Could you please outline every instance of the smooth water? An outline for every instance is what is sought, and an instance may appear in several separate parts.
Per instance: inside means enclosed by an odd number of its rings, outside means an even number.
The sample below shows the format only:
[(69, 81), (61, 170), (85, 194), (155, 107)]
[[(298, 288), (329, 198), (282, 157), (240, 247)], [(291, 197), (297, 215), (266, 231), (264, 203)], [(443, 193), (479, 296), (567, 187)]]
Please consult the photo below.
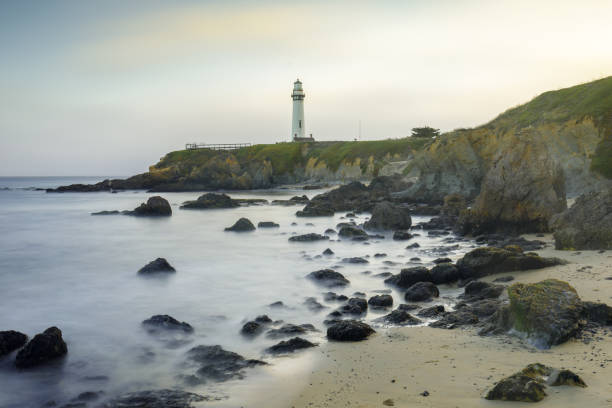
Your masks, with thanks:
[[(312, 323), (321, 331), (305, 336), (314, 342), (325, 343), (323, 319), (339, 304), (324, 303), (321, 294), (328, 291), (303, 277), (311, 271), (332, 267), (352, 281), (348, 287), (335, 291), (349, 296), (357, 291), (371, 295), (389, 289), (376, 274), (383, 272), (397, 273), (402, 267), (419, 264), (408, 260), (419, 256), (425, 266), (440, 255), (435, 249), (441, 247), (445, 237), (428, 237), (426, 233), (409, 241), (393, 241), (389, 233), (386, 238), (365, 242), (337, 241), (298, 243), (288, 242), (289, 236), (311, 232), (321, 233), (345, 220), (341, 213), (333, 217), (298, 218), (293, 214), (301, 208), (266, 205), (214, 210), (180, 210), (179, 206), (183, 201), (194, 199), (201, 193), (162, 193), (174, 208), (172, 217), (161, 219), (117, 215), (90, 216), (95, 211), (132, 209), (153, 195), (142, 191), (129, 191), (118, 193), (47, 193), (26, 188), (95, 182), (102, 178), (0, 178), (0, 330), (18, 330), (31, 336), (55, 325), (61, 329), (69, 350), (67, 358), (41, 368), (19, 371), (13, 365), (15, 353), (0, 359), (0, 407), (37, 407), (49, 400), (65, 403), (82, 392), (103, 390), (108, 397), (128, 391), (174, 387), (228, 398), (215, 406), (249, 406), (248, 402), (259, 398), (262, 382), (286, 381), (294, 370), (309, 365), (313, 352), (300, 353), (291, 357), (271, 357), (263, 354), (263, 350), (279, 341), (260, 336), (252, 341), (238, 334), (243, 323), (261, 314), (290, 323)], [(271, 366), (247, 371), (247, 379), (193, 387), (185, 386), (179, 376), (193, 373), (194, 369), (185, 365), (185, 352), (198, 344), (219, 345), (250, 358), (264, 358)], [(149, 335), (141, 326), (141, 321), (156, 314), (168, 314), (193, 326), (196, 333), (176, 340)], [(178, 270), (174, 275), (150, 278), (137, 275), (137, 270), (156, 257), (164, 257)], [(287, 199), (305, 192), (296, 188), (230, 193), (235, 198)], [(255, 224), (260, 221), (276, 221), (281, 227), (245, 233), (223, 232), (240, 217), (247, 217)], [(316, 314), (302, 304), (309, 295), (329, 307)], [(341, 263), (342, 257), (366, 256), (370, 264), (357, 265)], [(471, 242), (459, 242), (460, 248), (443, 255), (456, 259), (471, 246)], [(370, 322), (384, 312), (369, 311), (365, 319)], [(402, 303), (402, 293), (392, 290), (395, 304)], [(269, 304), (281, 300), (287, 307), (270, 309)], [(328, 246), (336, 253), (332, 256), (319, 256)], [(404, 247), (417, 241), (422, 248), (408, 250)], [(361, 224), (369, 215), (361, 213), (354, 221)], [(450, 303), (452, 299), (442, 296), (437, 303)], [(413, 224), (424, 221), (427, 217), (413, 217)], [(373, 254), (385, 252), (387, 257), (374, 259)], [(458, 290), (449, 288), (442, 293), (451, 295)], [(308, 191), (311, 197), (322, 191)]]

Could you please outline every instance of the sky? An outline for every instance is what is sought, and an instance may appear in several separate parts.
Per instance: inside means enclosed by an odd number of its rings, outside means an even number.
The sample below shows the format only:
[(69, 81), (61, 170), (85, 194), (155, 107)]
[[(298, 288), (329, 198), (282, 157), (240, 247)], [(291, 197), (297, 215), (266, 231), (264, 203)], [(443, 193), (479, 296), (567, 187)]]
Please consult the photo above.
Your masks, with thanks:
[(299, 77), (305, 88), (305, 128), (318, 140), (352, 140), (359, 136), (360, 121), (362, 140), (406, 137), (413, 127), (429, 125), (445, 131), (484, 124), (506, 109), (528, 101), (544, 91), (566, 87), (612, 75), (612, 1), (439, 0), (435, 1), (300, 1), (88, 0), (0, 0), (0, 176), (45, 176), (74, 175), (127, 176), (145, 171), (167, 152), (182, 149), (186, 143), (273, 143), (291, 139), (291, 93), (293, 81)]

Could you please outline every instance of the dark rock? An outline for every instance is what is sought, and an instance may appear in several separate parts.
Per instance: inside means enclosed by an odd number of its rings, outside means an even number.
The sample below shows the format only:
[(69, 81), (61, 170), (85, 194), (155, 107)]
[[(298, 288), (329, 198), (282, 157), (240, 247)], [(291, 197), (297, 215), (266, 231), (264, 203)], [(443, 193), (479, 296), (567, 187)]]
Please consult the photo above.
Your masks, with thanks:
[(150, 262), (138, 271), (139, 274), (144, 274), (169, 273), (173, 273), (176, 271), (174, 267), (171, 266), (165, 258), (158, 258)]
[(96, 216), (100, 215), (104, 216), (105, 215), (118, 215), (123, 213), (117, 210), (106, 210), (104, 211), (94, 212), (90, 214)]
[(268, 305), (269, 307), (274, 308), (281, 308), (285, 307), (284, 303), (281, 301), (277, 301)]
[(347, 304), (343, 305), (339, 310), (343, 314), (355, 315), (359, 315), (364, 314), (367, 310), (368, 305), (366, 300), (362, 298), (353, 297), (348, 300)]
[(309, 310), (313, 312), (317, 312), (322, 310), (326, 308), (327, 307), (321, 304), (313, 297), (307, 297), (303, 303)]
[(451, 263), (452, 265), (452, 260), (449, 258), (438, 258), (434, 260), (433, 263), (437, 265), (440, 264), (447, 263)]
[(324, 294), (324, 300), (329, 302), (336, 301), (347, 301), (348, 299), (348, 297), (344, 295), (339, 295), (333, 292), (328, 292)]
[(189, 333), (193, 332), (193, 327), (189, 324), (185, 322), (180, 322), (174, 318), (168, 315), (155, 315), (150, 318), (143, 321), (142, 324), (151, 332), (155, 332), (159, 330), (179, 330), (184, 332)]
[(368, 304), (371, 306), (376, 307), (391, 307), (393, 304), (393, 300), (392, 296), (387, 294), (382, 294), (384, 295), (376, 295), (372, 297), (368, 300)]
[(369, 263), (369, 261), (363, 258), (359, 257), (352, 257), (350, 258), (344, 258), (343, 257), (342, 262), (346, 263), (357, 264), (364, 264)]
[(306, 276), (306, 277), (315, 281), (328, 287), (345, 286), (350, 283), (341, 273), (334, 271), (330, 269), (325, 269), (312, 272)]
[(266, 352), (272, 354), (279, 354), (292, 353), (298, 350), (315, 347), (317, 345), (300, 337), (296, 337), (286, 341), (282, 341), (277, 344), (270, 347), (266, 349)]
[(476, 315), (479, 319), (489, 317), (495, 314), (499, 310), (501, 306), (501, 302), (496, 299), (480, 299), (482, 300), (477, 300), (470, 303), (461, 302), (455, 306), (456, 310), (462, 310)]
[(456, 266), (451, 263), (438, 263), (431, 269), (430, 273), (432, 282), (436, 284), (445, 284), (454, 282), (459, 279), (459, 271)]
[(485, 282), (479, 281), (472, 281), (465, 286), (464, 292), (464, 296), (468, 301), (473, 300), (489, 299), (498, 298), (504, 290), (504, 285), (497, 285)]
[(457, 261), (456, 265), (463, 279), (470, 278), (478, 278), (498, 273), (516, 271), (520, 271), (534, 269), (539, 269), (568, 263), (558, 258), (544, 258), (532, 253), (523, 253), (520, 248), (512, 247), (505, 248), (485, 247), (481, 247), (468, 252), (465, 256)]
[(306, 234), (295, 236), (289, 238), (289, 241), (294, 242), (308, 242), (324, 240), (329, 240), (329, 237), (315, 233), (309, 233), (307, 234)]
[(439, 320), (434, 322), (429, 325), (430, 327), (448, 329), (453, 329), (460, 326), (473, 325), (479, 322), (478, 316), (472, 312), (469, 308), (466, 308), (447, 313)]
[(394, 310), (390, 313), (380, 318), (380, 320), (385, 322), (385, 323), (404, 326), (409, 325), (416, 325), (422, 323), (421, 320), (413, 316), (405, 310), (399, 309)]
[(431, 282), (418, 282), (408, 288), (405, 294), (405, 299), (408, 301), (418, 302), (419, 301), (427, 301), (434, 297), (439, 297), (439, 291), (437, 287)]
[(536, 379), (521, 373), (517, 373), (504, 379), (499, 382), (489, 391), (485, 397), (488, 400), (516, 401), (523, 402), (536, 402), (540, 401), (548, 395), (545, 392), (545, 385)]
[(325, 230), (324, 234), (329, 235), (337, 234), (337, 232), (333, 229), (329, 228)]
[(419, 317), (423, 317), (430, 318), (437, 317), (444, 313), (445, 313), (445, 309), (443, 305), (436, 305), (431, 307), (425, 308), (419, 311), (417, 314)]
[(67, 353), (67, 346), (63, 339), (61, 330), (56, 327), (50, 327), (43, 332), (36, 335), (27, 343), (25, 347), (18, 352), (16, 357), (15, 364), (18, 368), (28, 368), (40, 365), (63, 356)]
[(382, 258), (387, 257), (387, 254), (385, 253), (376, 253), (375, 255), (374, 253), (374, 258)]
[(512, 276), (507, 276), (503, 277), (500, 277), (493, 280), (493, 282), (509, 282), (514, 280), (514, 277)]
[(197, 198), (197, 200), (184, 202), (180, 208), (185, 209), (202, 209), (225, 208), (231, 208), (238, 207), (239, 203), (235, 200), (231, 199), (228, 195), (224, 194), (212, 193), (206, 193)]
[(102, 391), (97, 392), (91, 391), (87, 391), (79, 394), (76, 398), (76, 400), (81, 401), (88, 401), (86, 402), (94, 401), (100, 398), (103, 393)]
[(172, 215), (172, 211), (170, 205), (167, 200), (159, 196), (153, 196), (148, 199), (147, 202), (142, 204), (138, 207), (133, 210), (132, 215), (141, 216), (168, 216)]
[(304, 208), (304, 209), (296, 212), (296, 216), (301, 217), (310, 217), (333, 216), (335, 213), (334, 208), (329, 205), (328, 203), (324, 202), (309, 202)]
[(432, 277), (428, 269), (424, 267), (418, 267), (414, 267), (402, 269), (399, 274), (390, 277), (385, 279), (385, 283), (405, 289), (408, 288), (418, 282), (432, 282)]
[(323, 250), (323, 255), (332, 255), (335, 253), (329, 248), (327, 248), (324, 252)]
[(420, 248), (420, 244), (419, 244), (415, 242), (415, 243), (412, 244), (407, 246), (406, 249), (411, 249)]
[(264, 327), (265, 326), (261, 323), (256, 321), (249, 321), (242, 326), (241, 330), (241, 334), (247, 337), (253, 337), (259, 335), (263, 331)]
[(400, 304), (397, 308), (398, 310), (409, 311), (413, 311), (417, 309), (421, 308), (421, 306), (414, 304)]
[(22, 347), (26, 344), (28, 338), (25, 334), (15, 331), (9, 330), (11, 331), (0, 331), (0, 357), (10, 353)]
[(602, 303), (592, 302), (587, 301), (583, 303), (583, 313), (586, 319), (587, 319), (591, 322), (602, 325), (612, 325), (612, 308), (606, 304)]
[(413, 235), (405, 231), (395, 231), (393, 235), (393, 240), (397, 240), (400, 241), (412, 239)]
[(157, 390), (143, 391), (125, 394), (113, 399), (101, 406), (104, 408), (193, 408), (192, 403), (200, 402), (208, 400), (209, 398), (198, 394), (177, 390), (164, 389), (162, 390)]
[(407, 208), (387, 202), (382, 202), (375, 205), (373, 209), (371, 218), (364, 224), (364, 228), (370, 230), (408, 230), (411, 226), (411, 217)]
[(257, 316), (254, 321), (261, 324), (265, 324), (272, 323), (272, 319), (266, 315), (259, 315), (261, 316)]
[(277, 223), (270, 221), (264, 221), (258, 223), (258, 228), (277, 228), (281, 226)]
[(576, 374), (569, 370), (565, 369), (566, 370), (560, 370), (557, 375), (555, 379), (550, 382), (550, 386), (559, 386), (563, 385), (572, 386), (586, 387), (585, 382)]
[(340, 228), (339, 232), (338, 230), (338, 235), (342, 237), (348, 238), (363, 237), (367, 238), (368, 234), (363, 230), (362, 229), (355, 226), (349, 225)]
[(199, 345), (191, 349), (187, 353), (188, 358), (199, 365), (197, 372), (198, 378), (204, 382), (208, 380), (219, 381), (226, 381), (235, 378), (243, 378), (243, 370), (250, 367), (267, 364), (257, 360), (248, 360), (236, 353), (225, 350), (220, 345), (210, 346)]
[(299, 325), (289, 324), (285, 324), (277, 329), (271, 329), (266, 333), (266, 337), (275, 339), (284, 337), (288, 337), (302, 334), (306, 333), (310, 331), (316, 331), (315, 327), (311, 324), (303, 324)]
[(327, 335), (328, 339), (338, 341), (360, 341), (365, 339), (375, 332), (370, 326), (365, 323), (354, 320), (345, 320), (336, 323), (327, 329)]
[(249, 219), (245, 218), (240, 218), (233, 226), (225, 228), (225, 231), (241, 232), (245, 232), (252, 231), (256, 229), (252, 222)]

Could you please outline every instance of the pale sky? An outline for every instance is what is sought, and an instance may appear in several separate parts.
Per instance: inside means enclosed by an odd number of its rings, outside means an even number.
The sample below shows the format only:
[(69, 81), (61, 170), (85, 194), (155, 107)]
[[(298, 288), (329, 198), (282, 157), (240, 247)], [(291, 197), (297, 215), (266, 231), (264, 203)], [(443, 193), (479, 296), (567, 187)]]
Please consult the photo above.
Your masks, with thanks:
[(273, 143), (290, 139), (292, 82), (299, 76), (305, 86), (305, 129), (318, 140), (351, 140), (358, 135), (358, 122), (362, 122), (362, 139), (399, 138), (410, 134), (411, 127), (428, 125), (446, 130), (483, 124), (508, 108), (527, 101), (540, 93), (612, 75), (612, 1), (458, 1), (183, 1), (91, 0), (60, 1), (0, 0), (0, 176), (31, 175), (129, 175), (143, 172), (168, 151), (181, 149), (188, 142), (234, 142)]

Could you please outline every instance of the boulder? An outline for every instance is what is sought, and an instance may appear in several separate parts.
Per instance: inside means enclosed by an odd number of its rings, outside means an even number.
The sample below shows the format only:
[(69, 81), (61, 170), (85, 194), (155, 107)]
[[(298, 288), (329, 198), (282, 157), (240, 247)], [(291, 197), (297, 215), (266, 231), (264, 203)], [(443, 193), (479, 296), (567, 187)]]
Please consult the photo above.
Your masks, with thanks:
[(385, 294), (381, 294), (383, 295), (377, 295), (373, 296), (368, 300), (368, 304), (371, 306), (376, 307), (391, 307), (393, 304), (393, 299), (391, 295)]
[(149, 332), (156, 332), (160, 330), (175, 330), (182, 331), (186, 333), (190, 333), (194, 330), (192, 326), (185, 322), (181, 322), (172, 317), (168, 315), (155, 315), (150, 318), (143, 321), (142, 324), (146, 327)]
[(418, 282), (408, 288), (405, 294), (405, 300), (415, 302), (422, 301), (427, 301), (434, 297), (439, 297), (439, 291), (437, 287), (431, 282)]
[(497, 313), (501, 306), (501, 301), (497, 299), (482, 299), (478, 300), (471, 300), (470, 303), (464, 302), (458, 303), (455, 307), (456, 310), (460, 310), (471, 313), (477, 316), (479, 319), (489, 317)]
[(334, 209), (326, 202), (311, 202), (306, 205), (302, 210), (296, 212), (296, 216), (301, 217), (312, 217), (333, 216), (335, 213)]
[(325, 255), (333, 255), (334, 253), (330, 248), (326, 248), (328, 249), (324, 250), (322, 254)]
[(478, 316), (472, 312), (471, 308), (465, 308), (449, 312), (444, 314), (441, 319), (430, 324), (429, 325), (430, 327), (446, 329), (453, 329), (460, 326), (473, 325), (479, 322)]
[(383, 281), (387, 284), (399, 287), (399, 288), (406, 289), (418, 282), (432, 282), (432, 277), (428, 269), (424, 267), (414, 267), (402, 269), (399, 274), (391, 276)]
[(315, 347), (317, 345), (300, 337), (296, 337), (286, 341), (282, 341), (264, 350), (268, 353), (273, 354), (281, 354), (292, 353), (298, 350)]
[(18, 368), (28, 368), (40, 365), (63, 356), (67, 353), (67, 346), (63, 339), (61, 330), (56, 327), (50, 327), (43, 332), (36, 335), (27, 343), (25, 347), (18, 352), (16, 357), (15, 364)]
[(299, 325), (291, 324), (285, 324), (280, 327), (281, 328), (268, 330), (265, 337), (276, 339), (284, 337), (288, 337), (307, 333), (316, 330), (312, 324), (303, 324)]
[(313, 312), (317, 312), (322, 310), (326, 308), (327, 307), (323, 305), (316, 300), (316, 298), (312, 297), (307, 297), (303, 303), (309, 310)]
[(248, 337), (254, 337), (258, 335), (262, 332), (264, 328), (263, 324), (256, 321), (249, 321), (243, 325), (240, 332), (243, 336)]
[(343, 263), (360, 264), (365, 264), (369, 263), (369, 261), (361, 257), (351, 257), (349, 258), (343, 258), (342, 261)]
[(366, 313), (368, 306), (367, 302), (364, 298), (353, 297), (348, 300), (346, 305), (341, 306), (339, 310), (342, 314), (355, 315), (360, 315)]
[(438, 263), (430, 270), (431, 279), (434, 284), (446, 284), (451, 283), (457, 281), (460, 277), (459, 271), (457, 267), (451, 263)]
[(405, 310), (399, 308), (394, 310), (390, 313), (380, 318), (380, 320), (388, 324), (398, 325), (403, 326), (412, 325), (416, 325), (422, 323), (421, 320), (413, 316)]
[(472, 278), (479, 278), (498, 273), (535, 269), (539, 269), (568, 263), (558, 258), (547, 258), (541, 257), (534, 253), (525, 253), (516, 247), (497, 248), (493, 247), (480, 247), (469, 252), (456, 262), (461, 278), (465, 279)]
[(231, 198), (227, 194), (211, 193), (207, 193), (198, 197), (197, 200), (189, 201), (184, 202), (180, 209), (209, 209), (228, 208), (232, 208), (239, 207), (239, 203)]
[(257, 226), (259, 228), (277, 228), (281, 226), (277, 223), (270, 221), (262, 221), (264, 222), (259, 222)]
[(347, 301), (348, 297), (345, 295), (340, 295), (333, 292), (328, 292), (324, 294), (324, 300), (328, 302), (339, 301)]
[(25, 334), (15, 331), (11, 330), (9, 331), (0, 331), (0, 357), (10, 353), (22, 347), (26, 344), (28, 338)]
[(504, 290), (504, 285), (499, 285), (493, 284), (481, 281), (470, 281), (465, 287), (463, 297), (468, 301), (473, 301), (485, 299), (491, 299), (498, 298)]
[(587, 301), (583, 303), (583, 313), (586, 319), (593, 323), (604, 325), (612, 325), (612, 308), (606, 304), (602, 303), (592, 302)]
[(371, 328), (368, 324), (354, 320), (344, 320), (335, 323), (327, 329), (327, 335), (328, 339), (336, 341), (359, 341), (367, 339), (371, 334), (375, 333), (375, 330)]
[(197, 377), (201, 382), (205, 382), (209, 380), (216, 381), (226, 381), (235, 378), (243, 378), (244, 373), (244, 369), (260, 365), (266, 365), (263, 361), (246, 359), (237, 353), (225, 350), (219, 345), (210, 346), (200, 345), (191, 349), (187, 352), (187, 356), (190, 361), (197, 364), (199, 367), (197, 371)]
[(411, 228), (411, 218), (408, 209), (404, 207), (388, 202), (382, 202), (375, 205), (373, 209), (371, 219), (364, 223), (364, 228), (368, 230), (405, 230)]
[(417, 313), (418, 317), (423, 317), (430, 318), (437, 317), (445, 313), (445, 309), (443, 305), (435, 305), (435, 306), (424, 308)]
[(135, 208), (131, 214), (131, 215), (142, 216), (172, 216), (172, 211), (169, 202), (161, 196), (153, 196), (148, 199), (146, 203), (142, 203), (139, 207)]
[(550, 226), (554, 233), (555, 245), (556, 249), (581, 250), (589, 250), (612, 249), (612, 188), (597, 192), (592, 192), (579, 196), (571, 208), (551, 218)]
[(192, 404), (209, 400), (209, 398), (198, 394), (177, 390), (163, 389), (161, 390), (148, 390), (124, 394), (112, 399), (100, 406), (103, 408), (138, 408), (142, 407), (151, 408), (194, 408)]
[(340, 273), (330, 269), (324, 269), (322, 270), (314, 271), (307, 275), (306, 277), (315, 281), (325, 286), (330, 287), (345, 286), (351, 283)]
[(351, 225), (346, 225), (341, 228), (338, 232), (338, 236), (346, 238), (356, 238), (354, 237), (362, 238), (366, 238), (369, 236), (368, 235), (365, 231), (358, 227)]
[(329, 237), (327, 236), (315, 233), (310, 233), (301, 235), (294, 236), (289, 238), (289, 241), (294, 242), (309, 242), (325, 240), (329, 240)]
[(240, 218), (233, 226), (225, 228), (225, 231), (241, 232), (245, 232), (252, 231), (256, 229), (252, 222), (249, 219), (245, 218)]
[(176, 271), (174, 267), (171, 266), (165, 258), (157, 258), (141, 268), (138, 272), (138, 274), (147, 275), (151, 274), (164, 273), (173, 273)]
[(410, 239), (414, 236), (408, 232), (404, 231), (394, 231), (393, 236), (393, 240), (401, 241)]

